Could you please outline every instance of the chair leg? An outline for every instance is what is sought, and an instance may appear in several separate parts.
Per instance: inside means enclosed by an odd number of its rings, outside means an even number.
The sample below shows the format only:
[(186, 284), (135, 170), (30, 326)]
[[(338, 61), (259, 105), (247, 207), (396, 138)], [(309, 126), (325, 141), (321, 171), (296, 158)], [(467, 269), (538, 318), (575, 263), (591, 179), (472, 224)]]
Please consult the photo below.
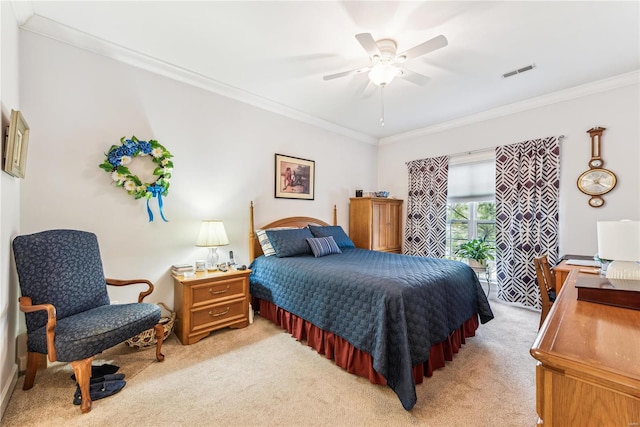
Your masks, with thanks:
[(162, 344), (164, 340), (164, 328), (162, 324), (158, 323), (154, 327), (155, 334), (157, 342), (156, 349), (156, 359), (160, 362), (164, 361), (165, 356), (161, 353), (161, 350)]
[(81, 408), (80, 407), (82, 413), (87, 413), (91, 411), (92, 401), (91, 402), (90, 389), (91, 366), (95, 356), (91, 356), (91, 357), (84, 359), (71, 362), (72, 367), (78, 384), (80, 387), (82, 397)]
[(34, 384), (35, 378), (40, 362), (41, 354), (36, 352), (27, 352), (27, 364), (24, 383), (23, 390), (28, 390), (32, 388)]

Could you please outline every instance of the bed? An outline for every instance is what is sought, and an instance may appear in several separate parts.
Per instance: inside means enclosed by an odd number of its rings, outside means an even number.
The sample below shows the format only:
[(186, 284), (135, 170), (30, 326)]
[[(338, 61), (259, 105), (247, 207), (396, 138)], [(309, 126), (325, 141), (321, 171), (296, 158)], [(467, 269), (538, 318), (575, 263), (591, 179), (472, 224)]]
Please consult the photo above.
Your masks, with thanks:
[(452, 358), (467, 338), (473, 336), (480, 323), (486, 323), (494, 317), (475, 272), (464, 263), (449, 260), (394, 254), (355, 248), (342, 228), (336, 225), (336, 208), (333, 213), (333, 224), (309, 217), (290, 217), (271, 222), (258, 229), (254, 227), (253, 202), (250, 207), (250, 289), (253, 307), (265, 318), (277, 324), (349, 372), (369, 379), (371, 383), (388, 385), (396, 394), (405, 410), (411, 410), (417, 402), (415, 386)]

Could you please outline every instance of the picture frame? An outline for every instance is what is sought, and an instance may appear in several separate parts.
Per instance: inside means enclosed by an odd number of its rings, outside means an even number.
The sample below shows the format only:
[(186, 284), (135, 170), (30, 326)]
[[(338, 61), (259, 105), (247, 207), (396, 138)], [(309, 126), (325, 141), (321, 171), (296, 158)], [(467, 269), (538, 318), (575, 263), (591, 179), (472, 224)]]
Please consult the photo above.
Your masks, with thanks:
[(275, 153), (275, 198), (301, 199), (304, 200), (314, 200), (315, 186), (315, 161)]
[(2, 166), (4, 171), (13, 176), (20, 178), (25, 178), (27, 152), (30, 128), (20, 111), (12, 110), (11, 112), (10, 123), (7, 129), (3, 153), (3, 159)]

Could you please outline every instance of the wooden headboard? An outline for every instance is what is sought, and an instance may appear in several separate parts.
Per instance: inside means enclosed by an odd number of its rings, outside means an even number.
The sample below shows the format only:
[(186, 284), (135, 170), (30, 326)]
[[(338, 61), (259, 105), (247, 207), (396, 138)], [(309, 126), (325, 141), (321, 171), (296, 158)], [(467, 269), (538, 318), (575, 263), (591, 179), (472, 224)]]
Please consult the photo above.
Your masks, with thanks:
[[(337, 210), (336, 205), (334, 205), (333, 212), (333, 224), (331, 224), (319, 219), (308, 217), (288, 217), (277, 220), (258, 228), (265, 229), (279, 227), (297, 227), (301, 228), (309, 225), (326, 226), (331, 225), (337, 225)], [(249, 244), (249, 264), (257, 257), (263, 254), (262, 249), (255, 233), (253, 202), (250, 202), (250, 221)]]

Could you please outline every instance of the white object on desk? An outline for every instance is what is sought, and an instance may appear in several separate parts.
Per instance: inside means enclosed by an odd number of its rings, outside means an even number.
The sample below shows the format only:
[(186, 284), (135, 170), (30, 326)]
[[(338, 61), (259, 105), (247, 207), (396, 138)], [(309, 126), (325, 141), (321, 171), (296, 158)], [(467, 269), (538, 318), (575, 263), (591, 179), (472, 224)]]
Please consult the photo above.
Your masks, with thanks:
[(613, 260), (607, 269), (606, 278), (614, 279), (640, 280), (640, 221), (620, 220), (622, 221), (597, 221), (597, 227), (598, 249), (599, 257)]
[(586, 260), (568, 259), (566, 262), (567, 265), (573, 265), (591, 267), (600, 267), (600, 263), (594, 260)]

